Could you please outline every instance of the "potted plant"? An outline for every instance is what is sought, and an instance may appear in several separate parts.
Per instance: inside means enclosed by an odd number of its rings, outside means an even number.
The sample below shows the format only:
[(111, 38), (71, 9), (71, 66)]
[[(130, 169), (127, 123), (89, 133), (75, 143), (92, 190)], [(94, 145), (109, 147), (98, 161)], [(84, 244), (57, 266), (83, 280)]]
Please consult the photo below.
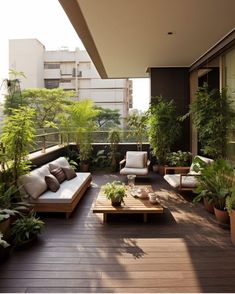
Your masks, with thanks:
[(121, 206), (121, 203), (124, 203), (124, 197), (126, 197), (126, 190), (125, 185), (120, 182), (116, 181), (115, 181), (111, 183), (107, 183), (104, 187), (104, 194), (106, 195), (107, 199), (111, 200), (112, 207), (113, 206)]
[(36, 218), (34, 214), (32, 214), (28, 216), (23, 216), (23, 217), (16, 220), (13, 224), (11, 230), (11, 237), (14, 244), (18, 247), (22, 247), (30, 243), (36, 239), (38, 234), (40, 234), (42, 229), (45, 223), (38, 218)]
[[(176, 167), (182, 167), (189, 166), (192, 154), (189, 152), (184, 152), (180, 150), (176, 151), (178, 152), (172, 152), (167, 155), (167, 162), (169, 166)], [(178, 173), (183, 173), (179, 171), (178, 169)]]
[(228, 97), (226, 89), (222, 89), (221, 93), (218, 89), (210, 89), (207, 83), (204, 83), (203, 87), (199, 87), (196, 93), (196, 99), (192, 103), (190, 107), (190, 112), (188, 113), (192, 115), (192, 121), (194, 125), (198, 132), (198, 139), (200, 143), (202, 148), (202, 152), (210, 157), (215, 158), (225, 158), (227, 153), (228, 137), (230, 132), (231, 126), (234, 122), (235, 118), (235, 112), (232, 105), (232, 100)]
[(156, 157), (159, 165), (159, 173), (164, 175), (164, 166), (167, 162), (167, 154), (169, 154), (171, 148), (175, 141), (179, 135), (180, 131), (180, 126), (176, 111), (176, 107), (173, 100), (169, 101), (164, 100), (162, 96), (160, 96), (152, 99), (153, 102), (148, 112), (148, 128), (147, 130), (149, 138), (150, 145), (152, 150), (152, 154)]
[(229, 213), (230, 219), (230, 224), (231, 240), (234, 246), (235, 244), (235, 189), (234, 186), (231, 195), (226, 198), (226, 207)]
[(10, 244), (6, 241), (3, 239), (3, 234), (0, 230), (0, 262), (4, 261), (8, 256), (10, 251)]
[(91, 156), (92, 148), (92, 147), (91, 143), (86, 141), (82, 141), (79, 145), (79, 149), (80, 167), (80, 171), (85, 172), (87, 172), (89, 169), (89, 161)]
[(234, 176), (234, 171), (233, 167), (230, 163), (223, 159), (219, 159), (204, 167), (201, 173), (200, 177), (198, 177), (198, 183), (197, 187), (194, 191), (199, 195), (194, 199), (199, 201), (200, 197), (205, 198), (212, 202), (214, 206), (214, 211), (219, 224), (225, 225), (229, 223), (229, 218), (228, 213), (225, 206), (226, 197), (230, 195), (231, 188), (233, 187), (233, 183), (232, 179)]
[(111, 162), (112, 171), (117, 171), (118, 162), (119, 162), (118, 158), (118, 154), (120, 158), (120, 153), (117, 152), (119, 141), (120, 143), (120, 133), (119, 129), (115, 128), (114, 128), (110, 130), (108, 136), (108, 141), (110, 144), (110, 151), (111, 149), (109, 156), (110, 156)]

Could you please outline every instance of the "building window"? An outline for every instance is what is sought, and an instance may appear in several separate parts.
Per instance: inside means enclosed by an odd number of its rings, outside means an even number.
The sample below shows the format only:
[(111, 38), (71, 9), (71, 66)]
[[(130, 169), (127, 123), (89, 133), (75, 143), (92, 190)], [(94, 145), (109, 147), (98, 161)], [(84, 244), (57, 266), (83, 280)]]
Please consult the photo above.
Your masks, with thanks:
[(59, 86), (59, 79), (45, 79), (45, 88), (49, 89), (58, 88)]
[(44, 69), (60, 69), (60, 64), (58, 63), (44, 63)]
[[(224, 55), (223, 63), (224, 65), (224, 84), (227, 88), (229, 96), (230, 96), (233, 101), (233, 106), (235, 110), (235, 48), (233, 48), (233, 49)], [(235, 127), (231, 132), (229, 144), (228, 149), (228, 157), (233, 161), (235, 161)]]

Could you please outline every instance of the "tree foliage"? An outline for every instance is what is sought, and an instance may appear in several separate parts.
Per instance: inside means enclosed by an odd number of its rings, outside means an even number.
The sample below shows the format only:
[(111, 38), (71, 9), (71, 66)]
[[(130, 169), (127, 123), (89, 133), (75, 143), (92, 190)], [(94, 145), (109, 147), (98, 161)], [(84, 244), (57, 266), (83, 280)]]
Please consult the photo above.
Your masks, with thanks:
[(59, 88), (53, 89), (40, 88), (38, 89), (27, 89), (22, 92), (23, 99), (26, 104), (34, 109), (35, 109), (35, 118), (36, 126), (44, 130), (48, 127), (57, 127), (58, 119), (59, 115), (64, 112), (65, 106), (72, 103), (69, 99), (75, 95), (74, 91), (65, 91)]
[(120, 125), (120, 115), (119, 110), (116, 109), (114, 110), (108, 108), (104, 108), (96, 106), (95, 105), (95, 109), (99, 111), (98, 115), (96, 117), (96, 121), (99, 128), (108, 128), (113, 127), (117, 125)]

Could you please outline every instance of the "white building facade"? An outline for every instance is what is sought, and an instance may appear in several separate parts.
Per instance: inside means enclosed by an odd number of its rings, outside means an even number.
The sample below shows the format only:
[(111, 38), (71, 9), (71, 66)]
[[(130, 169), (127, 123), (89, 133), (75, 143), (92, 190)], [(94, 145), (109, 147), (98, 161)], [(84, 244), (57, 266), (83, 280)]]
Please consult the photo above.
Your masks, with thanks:
[(66, 49), (53, 51), (46, 51), (44, 45), (40, 43), (37, 39), (19, 39), (17, 40), (9, 40), (9, 68), (13, 68), (19, 71), (23, 71), (27, 78), (21, 80), (21, 85), (22, 89), (29, 88), (62, 88), (66, 90), (75, 90), (77, 94), (75, 100), (80, 100), (89, 98), (93, 100), (96, 105), (105, 108), (118, 109), (121, 116), (122, 126), (125, 118), (128, 116), (129, 110), (132, 106), (132, 81), (128, 79), (101, 79), (95, 67), (88, 54), (85, 50), (79, 50), (77, 47), (75, 51), (70, 51)]

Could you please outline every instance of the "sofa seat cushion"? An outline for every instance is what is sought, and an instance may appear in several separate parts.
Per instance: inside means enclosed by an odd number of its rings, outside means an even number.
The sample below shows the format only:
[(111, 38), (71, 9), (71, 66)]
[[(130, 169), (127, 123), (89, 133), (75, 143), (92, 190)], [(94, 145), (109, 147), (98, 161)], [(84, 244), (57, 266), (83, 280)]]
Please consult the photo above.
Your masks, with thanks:
[(77, 194), (90, 179), (92, 174), (88, 173), (82, 173), (78, 172), (76, 177), (68, 181), (63, 182), (60, 186), (60, 189), (56, 192), (47, 191), (37, 199), (30, 199), (30, 202), (35, 204), (40, 203), (72, 203)]
[[(166, 174), (165, 176), (164, 174), (164, 178), (172, 187), (177, 188), (180, 186), (180, 174)], [(182, 187), (185, 188), (196, 188), (197, 184), (197, 178), (193, 176), (183, 176), (182, 179)]]
[(132, 168), (124, 167), (124, 168), (120, 170), (120, 174), (122, 175), (126, 175), (130, 174), (131, 175), (144, 176), (148, 174), (148, 170), (147, 166), (146, 168)]

